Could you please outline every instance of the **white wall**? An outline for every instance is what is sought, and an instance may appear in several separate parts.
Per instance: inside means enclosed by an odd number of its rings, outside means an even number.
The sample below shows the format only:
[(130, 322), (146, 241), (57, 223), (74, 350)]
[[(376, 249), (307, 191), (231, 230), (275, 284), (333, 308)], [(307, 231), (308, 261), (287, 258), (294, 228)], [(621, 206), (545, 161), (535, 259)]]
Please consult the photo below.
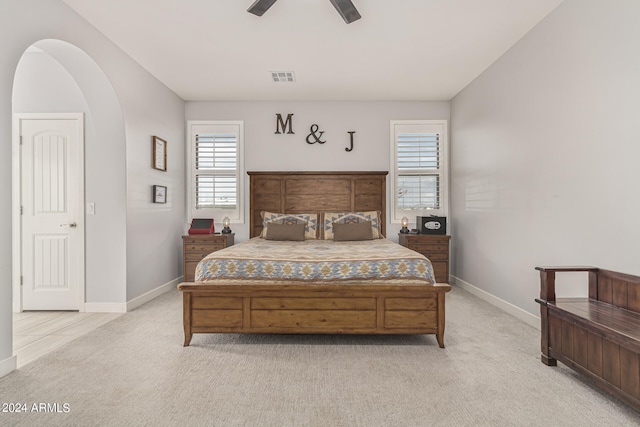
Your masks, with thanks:
[(640, 3), (636, 0), (567, 0), (455, 98), (452, 102), (452, 154), (453, 272), (456, 277), (530, 313), (539, 313), (533, 299), (539, 295), (539, 277), (534, 267), (540, 265), (592, 265), (640, 275), (638, 256), (640, 199), (636, 196), (640, 173), (637, 163), (640, 156), (640, 130), (638, 116), (640, 109)]
[[(153, 184), (165, 182), (171, 188), (183, 188), (184, 102), (159, 82), (94, 28), (59, 0), (3, 0), (0, 22), (0, 58), (0, 177), (0, 200), (11, 200), (11, 148), (12, 86), (17, 65), (25, 50), (40, 39), (54, 39), (66, 41), (78, 47), (90, 56), (112, 84), (121, 106), (125, 126), (124, 141), (126, 164), (104, 161), (96, 168), (109, 192), (108, 183), (119, 180), (126, 180), (126, 196), (114, 203), (126, 209), (126, 222), (116, 223), (115, 236), (127, 236), (120, 243), (120, 253), (126, 253), (126, 283), (111, 283), (117, 300), (106, 301), (122, 304), (175, 279), (181, 274), (177, 249), (184, 219), (184, 206), (181, 193), (176, 192), (169, 211), (163, 211), (151, 203), (150, 189)], [(12, 356), (11, 221), (12, 212), (10, 203), (1, 203), (0, 208), (0, 376), (15, 368), (15, 360)], [(151, 136), (155, 134), (163, 135), (170, 143), (169, 165), (176, 169), (160, 177), (151, 167)], [(165, 245), (157, 251), (158, 239), (174, 239), (175, 245)], [(155, 270), (155, 275), (146, 280), (141, 278), (143, 270)], [(144, 263), (153, 252), (157, 257), (154, 263)], [(147, 228), (138, 230), (135, 225), (142, 222), (148, 224)], [(148, 190), (146, 201), (142, 189), (146, 186)], [(93, 111), (94, 124), (98, 119)], [(110, 227), (108, 220), (103, 226)], [(112, 141), (117, 145), (123, 141)]]
[[(80, 88), (68, 71), (58, 62), (45, 52), (37, 48), (26, 52), (20, 60), (16, 72), (13, 89), (13, 113), (20, 113), (81, 112), (89, 115), (89, 108)], [(90, 123), (85, 120), (85, 124), (91, 127)]]
[[(186, 120), (243, 120), (245, 136), (245, 170), (250, 171), (343, 171), (350, 170), (389, 171), (390, 164), (389, 135), (390, 119), (449, 119), (449, 102), (186, 102)], [(245, 180), (245, 224), (231, 225), (238, 241), (247, 240), (249, 233), (249, 180)], [(285, 134), (275, 135), (277, 112), (285, 118), (289, 113), (293, 113), (293, 135)], [(321, 139), (327, 141), (323, 145), (306, 143), (312, 124), (317, 124), (324, 133)], [(396, 240), (400, 225), (387, 223), (387, 237)], [(354, 131), (354, 150), (346, 153), (345, 148), (349, 146), (349, 131)], [(215, 218), (218, 223), (223, 218)]]
[[(185, 137), (184, 102), (166, 89), (156, 80), (149, 80), (141, 87), (129, 90), (126, 97), (121, 97), (124, 105), (128, 104), (132, 108), (124, 108), (127, 119), (127, 302), (153, 290), (159, 286), (179, 283), (178, 278), (182, 276), (182, 239), (185, 211), (185, 180), (184, 141)], [(167, 141), (167, 172), (151, 169), (152, 139), (153, 134)], [(152, 185), (162, 185), (167, 187), (167, 204), (152, 204)]]

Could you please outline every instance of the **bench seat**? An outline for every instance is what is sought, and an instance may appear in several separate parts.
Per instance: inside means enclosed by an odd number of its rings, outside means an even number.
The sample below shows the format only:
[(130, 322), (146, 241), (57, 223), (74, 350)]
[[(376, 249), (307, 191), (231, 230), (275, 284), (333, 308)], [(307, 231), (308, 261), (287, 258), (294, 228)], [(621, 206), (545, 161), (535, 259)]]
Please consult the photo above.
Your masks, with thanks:
[[(541, 316), (541, 359), (543, 363), (554, 367), (559, 361), (590, 378), (594, 383), (640, 412), (640, 312), (635, 310), (639, 306), (640, 284), (640, 277), (591, 267), (536, 267), (541, 273), (541, 296), (536, 301), (540, 304)], [(589, 298), (555, 298), (555, 272), (580, 271), (589, 273)]]
[(616, 307), (611, 304), (585, 298), (563, 298), (548, 304), (551, 310), (556, 309), (576, 316), (578, 322), (588, 324), (605, 336), (607, 336), (636, 346), (640, 352), (640, 314), (624, 309)]

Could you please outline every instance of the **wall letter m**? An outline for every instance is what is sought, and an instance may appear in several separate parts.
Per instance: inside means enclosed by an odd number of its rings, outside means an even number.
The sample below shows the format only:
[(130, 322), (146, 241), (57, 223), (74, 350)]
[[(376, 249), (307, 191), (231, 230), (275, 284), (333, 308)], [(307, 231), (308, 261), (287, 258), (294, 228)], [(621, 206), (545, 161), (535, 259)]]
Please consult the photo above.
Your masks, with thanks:
[[(286, 131), (287, 134), (295, 134), (292, 128), (292, 119), (293, 113), (288, 114), (286, 119), (284, 122), (281, 114), (277, 112), (276, 117), (276, 130), (275, 134), (280, 134)], [(288, 132), (287, 130), (288, 127)]]

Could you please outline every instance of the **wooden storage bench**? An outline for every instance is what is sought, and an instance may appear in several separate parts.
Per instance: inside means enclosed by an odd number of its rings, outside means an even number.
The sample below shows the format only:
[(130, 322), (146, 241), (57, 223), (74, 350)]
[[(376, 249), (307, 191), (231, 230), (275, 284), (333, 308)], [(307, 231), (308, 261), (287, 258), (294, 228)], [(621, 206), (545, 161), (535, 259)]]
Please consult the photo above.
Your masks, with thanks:
[[(541, 316), (541, 361), (547, 365), (555, 366), (558, 360), (593, 380), (597, 385), (640, 411), (640, 277), (593, 267), (536, 267), (540, 272), (541, 286), (540, 299), (535, 300), (540, 304)], [(588, 272), (588, 298), (555, 298), (555, 276), (557, 272)]]

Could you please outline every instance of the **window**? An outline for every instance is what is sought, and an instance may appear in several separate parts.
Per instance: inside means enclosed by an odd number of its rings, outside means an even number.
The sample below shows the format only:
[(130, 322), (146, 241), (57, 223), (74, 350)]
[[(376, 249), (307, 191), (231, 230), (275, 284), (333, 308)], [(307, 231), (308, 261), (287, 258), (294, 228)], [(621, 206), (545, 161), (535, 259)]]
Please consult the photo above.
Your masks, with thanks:
[(443, 120), (409, 120), (407, 121), (391, 121), (391, 157), (392, 161), (391, 170), (392, 189), (391, 206), (392, 222), (399, 222), (404, 215), (412, 221), (415, 215), (435, 215), (446, 216), (448, 196), (447, 191), (447, 139), (446, 134), (447, 122)]
[(188, 127), (189, 139), (190, 143), (188, 156), (189, 164), (188, 198), (190, 219), (195, 218), (214, 218), (220, 223), (225, 216), (236, 222), (243, 222), (242, 175), (242, 169), (243, 121), (227, 121), (223, 122), (213, 121), (188, 121)]

